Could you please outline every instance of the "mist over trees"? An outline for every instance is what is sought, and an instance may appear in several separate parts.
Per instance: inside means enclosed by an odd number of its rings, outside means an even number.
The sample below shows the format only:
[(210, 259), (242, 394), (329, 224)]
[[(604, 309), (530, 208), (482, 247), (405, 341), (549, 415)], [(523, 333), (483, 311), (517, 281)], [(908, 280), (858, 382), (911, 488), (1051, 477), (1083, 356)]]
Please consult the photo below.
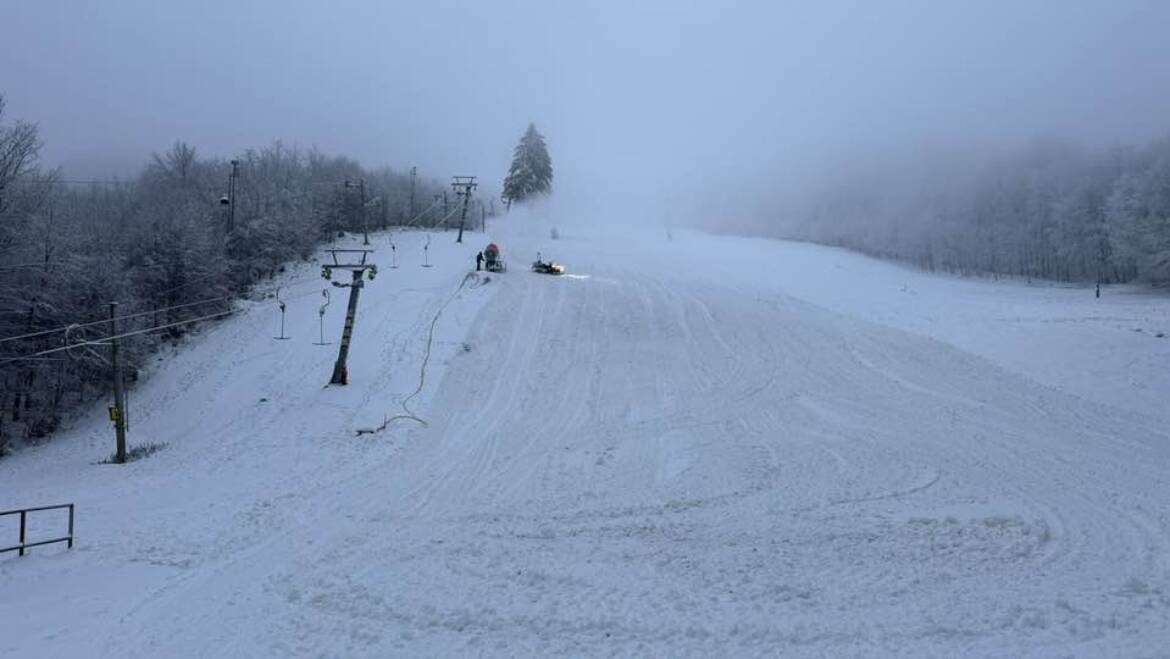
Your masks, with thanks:
[[(342, 234), (416, 222), (407, 209), (417, 205), (426, 224), (444, 221), (436, 209), (418, 201), (442, 197), (439, 184), (387, 169), (370, 170), (351, 159), (276, 143), (237, 154), (234, 207), (223, 205), (233, 168), (229, 159), (204, 156), (183, 141), (152, 157), (137, 176), (126, 180), (77, 181), (37, 163), (42, 144), (35, 124), (8, 119), (0, 96), (0, 453), (9, 439), (50, 435), (68, 410), (106, 392), (110, 382), (104, 347), (92, 346), (25, 359), (29, 355), (108, 335), (108, 302), (119, 301), (120, 331), (150, 330), (126, 344), (128, 373), (140, 369), (157, 349), (195, 327), (187, 321), (215, 315), (292, 262), (309, 258), (317, 246)], [(1007, 151), (925, 150), (834, 167), (801, 192), (769, 205), (740, 228), (850, 248), (880, 257), (908, 261), (932, 271), (1073, 281), (1170, 283), (1170, 138), (1132, 147), (1088, 148), (1066, 140), (1044, 139)], [(553, 169), (543, 135), (530, 123), (514, 152), (502, 195), (508, 203), (527, 201), (551, 192)]]
[(512, 162), (503, 186), (503, 196), (509, 208), (513, 202), (522, 202), (538, 195), (545, 195), (551, 192), (553, 173), (551, 161), (543, 135), (538, 132), (534, 124), (530, 123), (525, 133), (514, 150)]
[[(226, 159), (201, 157), (193, 146), (180, 142), (164, 153), (155, 155), (136, 178), (128, 180), (72, 181), (58, 171), (44, 171), (36, 164), (40, 145), (35, 124), (8, 121), (0, 114), (0, 454), (10, 439), (44, 437), (54, 430), (68, 410), (107, 391), (111, 382), (105, 346), (85, 347), (29, 359), (13, 359), (87, 340), (96, 341), (109, 335), (108, 302), (118, 301), (119, 333), (168, 326), (161, 331), (146, 332), (123, 343), (127, 372), (133, 375), (161, 345), (178, 338), (195, 326), (184, 322), (229, 311), (231, 302), (293, 262), (309, 258), (316, 246), (341, 234), (407, 223), (411, 176), (387, 169), (367, 170), (353, 160), (277, 144), (239, 154), (234, 223), (229, 229), (229, 208), (223, 203), (233, 166)], [(425, 199), (441, 189), (436, 182), (418, 179), (415, 194)], [(358, 191), (357, 181), (364, 181), (364, 202)]]
[(1170, 283), (1170, 138), (1140, 146), (1092, 150), (1064, 140), (1046, 139), (993, 156), (955, 153), (917, 154), (907, 159), (879, 161), (837, 169), (804, 197), (786, 206), (772, 230), (788, 237), (850, 248), (880, 257), (908, 261), (932, 271), (1110, 283), (1144, 280), (1158, 284)]

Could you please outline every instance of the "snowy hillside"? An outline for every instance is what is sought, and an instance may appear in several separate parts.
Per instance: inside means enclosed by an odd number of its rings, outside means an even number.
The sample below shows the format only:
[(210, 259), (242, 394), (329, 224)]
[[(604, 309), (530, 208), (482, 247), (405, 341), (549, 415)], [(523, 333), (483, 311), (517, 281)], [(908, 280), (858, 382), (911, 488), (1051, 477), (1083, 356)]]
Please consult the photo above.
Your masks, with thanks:
[[(1163, 407), (1170, 374), (1170, 304), (1128, 288), (1096, 301), (1087, 290), (935, 277), (818, 246), (684, 234), (673, 240), (568, 238), (555, 242), (497, 232), (510, 272), (465, 280), (483, 234), (458, 247), (450, 234), (435, 234), (428, 268), (420, 267), (425, 234), (395, 234), (400, 269), (391, 269), (386, 235), (376, 237), (380, 275), (363, 290), (347, 388), (325, 388), (337, 345), (317, 346), (321, 281), (312, 267), (287, 275), (288, 341), (280, 341), (276, 300), (246, 304), (241, 313), (196, 337), (131, 393), (131, 442), (168, 444), (149, 459), (122, 466), (94, 464), (112, 451), (112, 432), (102, 410), (48, 444), (0, 461), (0, 508), (73, 501), (78, 505), (77, 548), (0, 556), (0, 656), (307, 656), (628, 654), (715, 655), (1146, 656), (1170, 648), (1170, 436)], [(400, 419), (378, 434), (357, 434), (396, 414), (415, 389), (432, 322), (434, 334), (425, 384), (412, 406), (428, 425)], [(569, 265), (565, 277), (540, 276), (525, 270), (538, 250)], [(326, 341), (338, 340), (345, 298), (335, 290), (326, 317)], [(15, 537), (10, 521), (0, 520), (0, 545)], [(51, 533), (60, 520), (49, 516), (35, 532)]]

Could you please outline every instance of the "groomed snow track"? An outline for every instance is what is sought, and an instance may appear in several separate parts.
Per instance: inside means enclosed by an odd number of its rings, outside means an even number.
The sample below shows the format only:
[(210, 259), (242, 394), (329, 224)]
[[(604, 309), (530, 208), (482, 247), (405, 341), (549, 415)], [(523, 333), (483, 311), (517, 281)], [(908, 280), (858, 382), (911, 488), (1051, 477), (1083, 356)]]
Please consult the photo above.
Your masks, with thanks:
[[(1154, 418), (1073, 397), (940, 342), (841, 315), (783, 295), (776, 282), (670, 267), (670, 255), (561, 240), (556, 257), (570, 266), (562, 278), (509, 272), (455, 303), (441, 326), (446, 372), (422, 404), (428, 424), (354, 439), (352, 429), (393, 410), (393, 392), (410, 392), (412, 355), (436, 310), (462, 275), (463, 253), (453, 254), (407, 321), (371, 310), (359, 318), (358, 341), (376, 331), (387, 340), (355, 360), (394, 375), (336, 401), (336, 432), (317, 426), (295, 391), (318, 384), (287, 366), (267, 373), (290, 399), (280, 417), (254, 430), (259, 447), (228, 438), (225, 454), (207, 439), (206, 456), (176, 446), (129, 470), (129, 482), (103, 479), (76, 493), (81, 520), (130, 526), (126, 534), (78, 526), (83, 547), (72, 554), (0, 564), (0, 617), (0, 651), (121, 656), (558, 654), (715, 655), (1140, 656), (1170, 648), (1169, 438)], [(0, 464), (0, 478), (24, 478), (21, 469), (62, 477), (34, 454)], [(64, 607), (76, 626), (35, 616), (69, 591), (73, 581), (80, 601)], [(172, 481), (187, 482), (183, 496), (149, 504), (152, 492)], [(370, 285), (365, 294), (403, 297), (391, 274)]]

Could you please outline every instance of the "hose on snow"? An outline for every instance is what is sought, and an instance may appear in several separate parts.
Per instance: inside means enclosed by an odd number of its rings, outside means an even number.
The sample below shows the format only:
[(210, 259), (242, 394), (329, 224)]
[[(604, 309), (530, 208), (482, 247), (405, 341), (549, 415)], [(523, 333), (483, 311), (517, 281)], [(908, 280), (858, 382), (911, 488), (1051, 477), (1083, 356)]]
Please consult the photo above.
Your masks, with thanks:
[(487, 283), (487, 278), (481, 279), (477, 273), (472, 272), (467, 274), (453, 292), (437, 311), (430, 322), (422, 360), (420, 367), (418, 383), (416, 389), (399, 403), (403, 412), (390, 416), (385, 416), (382, 424), (375, 428), (358, 429), (356, 432), (358, 436), (365, 434), (375, 434), (384, 430), (393, 422), (401, 420), (413, 421), (424, 426), (428, 425), (425, 419), (418, 416), (410, 407), (410, 402), (422, 392), (425, 386), (427, 369), (432, 350), (435, 328), (438, 321), (446, 309), (459, 295), (466, 288), (477, 288)]

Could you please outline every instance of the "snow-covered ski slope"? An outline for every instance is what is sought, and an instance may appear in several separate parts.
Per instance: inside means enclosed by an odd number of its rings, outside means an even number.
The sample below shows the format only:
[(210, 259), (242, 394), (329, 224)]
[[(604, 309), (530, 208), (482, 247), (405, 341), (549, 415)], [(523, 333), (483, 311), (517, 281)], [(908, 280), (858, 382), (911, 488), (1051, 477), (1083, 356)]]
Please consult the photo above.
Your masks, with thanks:
[[(92, 656), (687, 655), (1161, 656), (1170, 648), (1170, 441), (1163, 411), (1169, 343), (1167, 302), (1140, 293), (1110, 291), (1098, 302), (1088, 290), (939, 278), (815, 246), (683, 234), (674, 240), (574, 238), (551, 242), (497, 234), (511, 271), (458, 288), (484, 236), (455, 248), (451, 234), (435, 234), (430, 269), (420, 268), (423, 234), (396, 235), (401, 269), (386, 269), (385, 236), (377, 237), (382, 272), (363, 292), (348, 388), (323, 388), (337, 346), (315, 347), (319, 282), (289, 288), (289, 341), (273, 341), (279, 321), (273, 300), (258, 303), (190, 342), (132, 394), (132, 440), (169, 443), (147, 460), (120, 467), (92, 464), (109, 453), (112, 432), (97, 414), (51, 443), (0, 461), (0, 507), (76, 500), (79, 538), (75, 551), (35, 550), (30, 558), (0, 558), (0, 656)], [(415, 406), (427, 427), (401, 420), (380, 434), (356, 436), (356, 430), (381, 423), (414, 388), (431, 321), (446, 303), (436, 324), (426, 388)], [(569, 266), (563, 278), (526, 272), (537, 249)], [(345, 301), (335, 294), (327, 316), (327, 337), (337, 340)]]

